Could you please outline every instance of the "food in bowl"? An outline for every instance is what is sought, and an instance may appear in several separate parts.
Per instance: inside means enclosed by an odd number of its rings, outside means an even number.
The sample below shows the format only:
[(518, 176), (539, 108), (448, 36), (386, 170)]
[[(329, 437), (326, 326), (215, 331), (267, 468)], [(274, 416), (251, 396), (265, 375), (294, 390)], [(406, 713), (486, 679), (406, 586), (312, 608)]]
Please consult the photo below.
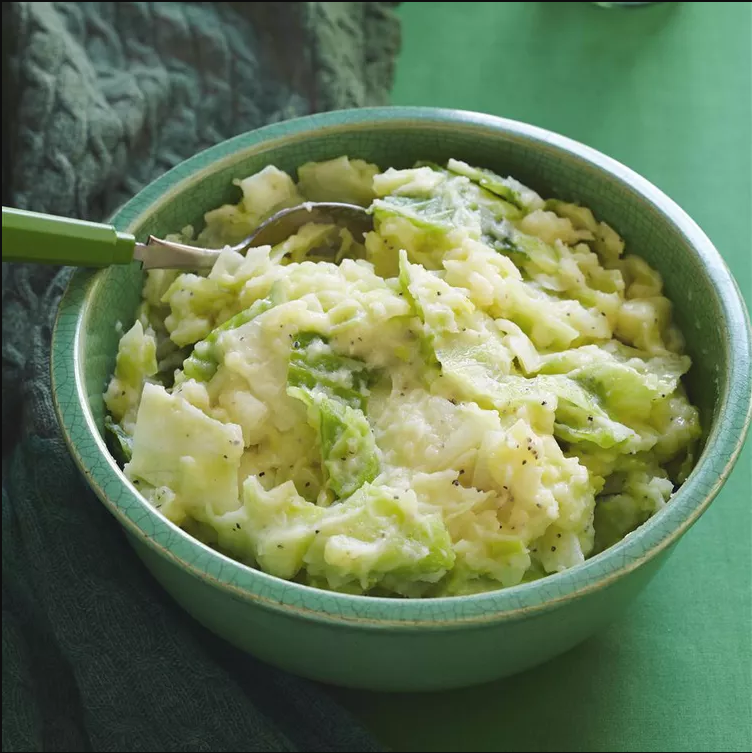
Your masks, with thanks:
[[(459, 595), (509, 587), (570, 568), (620, 540), (666, 505), (693, 466), (701, 425), (680, 381), (691, 366), (657, 272), (638, 256), (626, 255), (621, 237), (584, 207), (543, 198), (519, 182), (459, 161), (388, 170), (343, 157), (298, 168), (298, 181), (272, 166), (239, 182), (242, 200), (209, 212), (195, 243), (218, 248), (239, 242), (276, 210), (313, 200), (352, 202), (371, 207), (375, 229), (361, 241), (339, 226), (309, 224), (278, 246), (252, 248), (244, 255), (224, 250), (208, 275), (149, 271), (137, 320), (120, 341), (114, 374), (105, 395), (110, 433), (129, 479), (162, 514), (202, 541), (272, 575), (325, 589), (378, 596), (427, 597)], [(193, 228), (184, 228), (179, 239), (194, 241)]]

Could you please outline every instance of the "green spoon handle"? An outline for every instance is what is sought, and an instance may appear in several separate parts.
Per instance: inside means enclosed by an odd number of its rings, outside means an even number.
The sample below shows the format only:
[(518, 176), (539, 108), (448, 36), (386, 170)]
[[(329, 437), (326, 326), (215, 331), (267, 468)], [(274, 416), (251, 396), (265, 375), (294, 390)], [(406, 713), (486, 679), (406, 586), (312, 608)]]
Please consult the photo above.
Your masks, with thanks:
[(2, 262), (26, 262), (89, 267), (102, 267), (114, 264), (127, 264), (133, 259), (135, 239), (132, 235), (120, 232), (110, 225), (60, 217), (11, 208), (2, 207)]

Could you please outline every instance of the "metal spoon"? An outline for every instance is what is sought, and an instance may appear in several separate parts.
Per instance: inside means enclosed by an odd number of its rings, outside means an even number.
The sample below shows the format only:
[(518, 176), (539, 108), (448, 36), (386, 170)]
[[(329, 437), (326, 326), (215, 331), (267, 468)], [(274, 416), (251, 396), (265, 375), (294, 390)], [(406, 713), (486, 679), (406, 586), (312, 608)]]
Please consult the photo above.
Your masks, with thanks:
[[(3, 207), (2, 212), (2, 261), (42, 263), (71, 266), (104, 267), (113, 264), (127, 264), (134, 260), (140, 261), (144, 269), (210, 269), (222, 249), (205, 249), (150, 236), (146, 243), (137, 242), (133, 235), (119, 231), (110, 225), (83, 221)], [(361, 240), (366, 233), (374, 228), (372, 217), (363, 207), (345, 203), (323, 202), (308, 202), (298, 206), (281, 210), (262, 223), (252, 234), (231, 248), (241, 253), (254, 246), (275, 245), (285, 240), (306, 224), (335, 224), (347, 228), (356, 240)]]

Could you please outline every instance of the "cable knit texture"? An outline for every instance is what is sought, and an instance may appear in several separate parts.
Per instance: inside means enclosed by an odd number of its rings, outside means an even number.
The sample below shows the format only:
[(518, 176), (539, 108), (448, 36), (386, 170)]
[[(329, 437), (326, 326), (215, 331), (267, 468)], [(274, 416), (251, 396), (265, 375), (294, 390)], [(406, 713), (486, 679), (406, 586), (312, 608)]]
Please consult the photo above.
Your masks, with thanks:
[[(90, 492), (71, 462), (54, 419), (48, 372), (51, 325), (69, 270), (2, 264), (3, 379), (3, 750), (12, 751), (244, 751), (377, 751), (378, 745), (318, 686), (280, 673), (234, 651), (193, 623), (155, 585), (126, 543), (118, 526)], [(102, 219), (153, 178), (197, 151), (233, 135), (272, 122), (320, 110), (386, 103), (400, 40), (392, 3), (267, 3), (3, 2), (3, 204), (87, 219)]]

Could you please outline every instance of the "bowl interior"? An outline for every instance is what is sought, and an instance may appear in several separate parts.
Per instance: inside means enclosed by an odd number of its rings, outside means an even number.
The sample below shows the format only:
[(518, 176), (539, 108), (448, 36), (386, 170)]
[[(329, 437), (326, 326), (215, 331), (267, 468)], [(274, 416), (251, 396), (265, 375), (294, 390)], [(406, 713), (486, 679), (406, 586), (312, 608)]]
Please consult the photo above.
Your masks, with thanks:
[[(749, 386), (749, 345), (747, 325), (737, 292), (723, 262), (699, 229), (666, 197), (626, 168), (588, 148), (542, 130), (495, 118), (447, 111), (385, 109), (316, 116), (273, 126), (232, 139), (192, 158), (150, 185), (117, 213), (114, 224), (141, 237), (172, 233), (188, 224), (200, 227), (203, 213), (225, 202), (239, 200), (239, 190), (231, 183), (271, 164), (293, 173), (302, 163), (345, 155), (375, 162), (383, 168), (411, 166), (416, 160), (446, 161), (450, 156), (514, 176), (544, 195), (582, 203), (622, 234), (629, 252), (642, 256), (661, 273), (694, 364), (687, 381), (691, 399), (700, 409), (705, 438), (712, 437), (705, 469), (681, 495), (687, 503), (668, 507), (641, 528), (645, 530), (571, 571), (544, 579), (559, 582), (556, 592), (560, 596), (634, 564), (649, 551), (656, 551), (692, 522), (717, 490), (741, 441), (750, 400), (732, 384), (744, 379)], [(59, 409), (74, 455), (99, 493), (131, 525), (183, 560), (196, 561), (195, 542), (186, 541), (162, 519), (148, 521), (133, 491), (109, 458), (102, 462), (104, 406), (101, 394), (113, 369), (119, 333), (133, 322), (142, 284), (142, 272), (135, 265), (76, 274), (62, 305), (53, 350), (53, 373)], [(534, 583), (483, 596), (462, 598), (455, 615), (480, 616), (498, 608), (544, 605), (551, 595)], [(294, 603), (302, 587), (228, 565), (220, 555), (206, 553), (202, 566), (204, 573), (234, 572), (219, 579), (249, 589), (259, 580), (278, 591), (274, 601)], [(344, 615), (359, 597), (317, 596), (319, 607)], [(424, 601), (404, 608), (397, 620), (432, 616)], [(375, 599), (366, 607), (352, 608), (354, 614), (386, 615)], [(740, 414), (719, 419), (720, 410), (735, 398)], [(101, 437), (80, 424), (93, 419)], [(723, 421), (723, 443), (713, 441)]]

